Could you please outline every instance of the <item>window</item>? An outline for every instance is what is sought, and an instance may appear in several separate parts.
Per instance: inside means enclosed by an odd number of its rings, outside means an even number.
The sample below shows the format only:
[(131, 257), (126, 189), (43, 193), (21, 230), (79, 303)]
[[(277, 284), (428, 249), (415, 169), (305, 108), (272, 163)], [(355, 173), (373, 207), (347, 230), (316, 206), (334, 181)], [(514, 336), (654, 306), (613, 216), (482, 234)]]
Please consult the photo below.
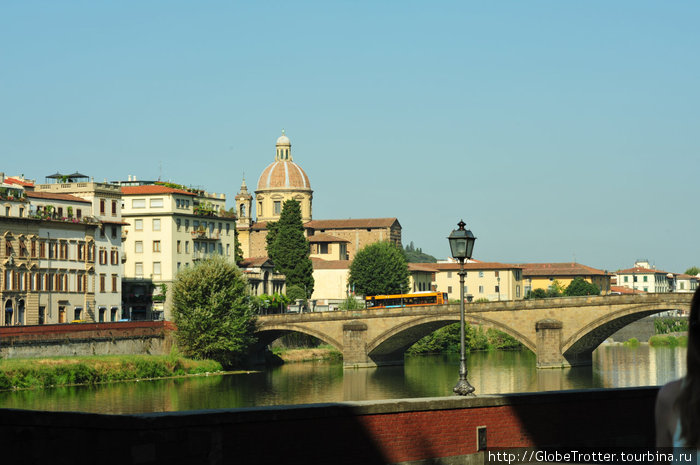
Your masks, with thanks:
[(58, 217), (63, 218), (63, 209), (62, 207), (58, 207), (57, 210)]
[(87, 254), (88, 254), (87, 258), (88, 262), (92, 262), (94, 261), (95, 249), (95, 244), (93, 243), (91, 243), (87, 245)]
[(516, 287), (516, 297), (519, 298), (520, 296), (520, 287), (518, 284)]
[(226, 244), (226, 255), (229, 256), (230, 256), (230, 244)]
[(134, 227), (136, 231), (143, 231), (143, 219), (135, 219), (134, 223)]
[(497, 284), (495, 287), (495, 291), (493, 291), (498, 293), (500, 292), (500, 288)]
[(38, 324), (43, 325), (45, 321), (45, 308), (44, 306), (40, 306), (39, 309)]
[(228, 222), (226, 225), (226, 234), (228, 237), (230, 230), (230, 225)]
[(37, 256), (37, 245), (36, 240), (32, 240), (31, 243), (31, 256), (32, 258), (36, 258)]
[(56, 253), (57, 243), (53, 242), (50, 242), (49, 245), (49, 258), (51, 259), (55, 259), (57, 254)]
[(139, 278), (143, 278), (143, 263), (141, 262), (136, 262), (135, 265), (135, 277)]
[(143, 253), (143, 241), (135, 241), (135, 253)]
[(181, 262), (177, 262), (177, 270), (179, 271), (181, 267)]
[(10, 207), (5, 207), (5, 216), (10, 216), (10, 214), (11, 210)]
[(112, 249), (110, 255), (111, 260), (110, 261), (111, 265), (115, 265), (119, 264), (119, 256), (118, 249)]
[(159, 219), (153, 219), (152, 228), (153, 231), (160, 231), (161, 229), (161, 220)]
[(479, 277), (482, 278), (484, 277), (484, 273), (483, 271), (479, 271)]
[(484, 293), (484, 289), (483, 285), (480, 285), (479, 288), (479, 293), (482, 294)]
[(80, 274), (76, 276), (77, 292), (83, 292), (84, 290), (83, 286), (84, 282), (84, 275)]
[(329, 252), (329, 244), (327, 243), (322, 243), (320, 244), (319, 245), (319, 254), (328, 254)]
[(182, 251), (182, 247), (181, 240), (177, 240), (176, 249), (177, 253), (181, 253)]
[(643, 282), (648, 282), (648, 276), (643, 276)]
[(628, 276), (624, 276), (624, 282), (627, 283), (628, 281)]
[(81, 219), (82, 217), (82, 210), (80, 209), (76, 209), (76, 215), (77, 219)]
[(26, 245), (24, 240), (20, 240), (19, 243), (19, 256), (22, 257), (26, 257), (27, 255), (27, 250)]
[(452, 293), (452, 286), (448, 286), (448, 290), (447, 291), (448, 293)]
[(117, 227), (115, 226), (111, 226), (111, 236), (112, 238), (116, 238), (117, 236)]
[(117, 274), (112, 274), (112, 292), (114, 293), (118, 292), (117, 285), (118, 287), (118, 278)]
[(107, 252), (106, 248), (102, 247), (99, 250), (99, 262), (102, 266), (103, 265), (107, 264)]
[(103, 215), (105, 214), (105, 201), (104, 199), (100, 199), (100, 214)]
[(114, 199), (111, 203), (111, 212), (112, 216), (117, 216), (117, 201), (115, 200)]
[(44, 241), (40, 241), (39, 244), (39, 258), (46, 258), (46, 244)]
[(42, 285), (43, 283), (43, 275), (40, 273), (36, 273), (35, 276), (35, 290), (40, 291), (42, 291), (43, 287)]
[(185, 253), (189, 253), (189, 241), (185, 241)]
[(257, 215), (260, 217), (264, 216), (263, 215), (263, 204), (262, 202), (258, 202)]
[(447, 273), (447, 278), (452, 278), (452, 273), (453, 272), (449, 271)]
[(154, 262), (153, 265), (153, 276), (159, 278), (161, 274), (161, 262)]
[(181, 227), (181, 219), (177, 218), (176, 221), (176, 230), (179, 231), (180, 231)]
[(153, 243), (153, 252), (161, 252), (161, 241), (159, 240), (154, 240)]
[(100, 274), (100, 283), (99, 285), (100, 293), (104, 293), (105, 292), (106, 284), (106, 275), (104, 274)]
[(189, 220), (185, 220), (185, 230), (186, 232), (190, 230), (189, 229), (190, 224)]
[(161, 208), (164, 206), (164, 202), (163, 198), (152, 198), (154, 199), (150, 199), (150, 207), (153, 208)]
[(146, 203), (145, 199), (132, 199), (132, 208), (136, 209), (139, 208), (144, 208), (146, 207)]

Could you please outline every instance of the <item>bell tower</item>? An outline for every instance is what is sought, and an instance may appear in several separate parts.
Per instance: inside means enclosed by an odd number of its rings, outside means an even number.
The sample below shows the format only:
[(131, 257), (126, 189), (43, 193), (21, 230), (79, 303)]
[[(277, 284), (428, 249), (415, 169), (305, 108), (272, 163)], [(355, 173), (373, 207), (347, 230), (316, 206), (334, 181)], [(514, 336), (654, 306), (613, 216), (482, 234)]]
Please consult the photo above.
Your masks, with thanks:
[(235, 196), (236, 212), (237, 217), (236, 228), (248, 228), (252, 223), (252, 218), (251, 209), (253, 196), (248, 191), (245, 178), (243, 178), (239, 193)]

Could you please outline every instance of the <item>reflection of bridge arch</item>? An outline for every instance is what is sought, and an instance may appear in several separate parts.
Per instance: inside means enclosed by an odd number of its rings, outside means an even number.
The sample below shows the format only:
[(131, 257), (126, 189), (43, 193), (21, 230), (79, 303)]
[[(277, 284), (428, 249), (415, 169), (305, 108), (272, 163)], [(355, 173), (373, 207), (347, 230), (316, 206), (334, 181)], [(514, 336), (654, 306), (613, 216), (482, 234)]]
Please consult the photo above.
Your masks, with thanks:
[[(449, 315), (430, 315), (421, 317), (399, 324), (380, 334), (367, 343), (367, 352), (370, 358), (375, 359), (394, 360), (400, 358), (407, 349), (422, 338), (445, 326), (459, 321), (459, 315), (447, 314)], [(516, 330), (497, 321), (477, 315), (469, 314), (469, 324), (490, 327), (501, 331), (511, 336), (520, 342), (528, 349), (535, 352), (536, 347), (534, 342)]]
[[(616, 331), (630, 323), (649, 315), (667, 310), (689, 310), (692, 294), (659, 293), (618, 296), (593, 296), (479, 303), (468, 304), (466, 316), (467, 321), (497, 329), (517, 339), (536, 354), (538, 367), (557, 367), (590, 363), (592, 350)], [(311, 335), (339, 349), (343, 354), (345, 367), (373, 366), (389, 363), (402, 363), (404, 351), (422, 337), (452, 322), (459, 320), (459, 305), (439, 305), (435, 306), (293, 314), (265, 315), (258, 317), (261, 342), (279, 336), (284, 332), (295, 331)]]

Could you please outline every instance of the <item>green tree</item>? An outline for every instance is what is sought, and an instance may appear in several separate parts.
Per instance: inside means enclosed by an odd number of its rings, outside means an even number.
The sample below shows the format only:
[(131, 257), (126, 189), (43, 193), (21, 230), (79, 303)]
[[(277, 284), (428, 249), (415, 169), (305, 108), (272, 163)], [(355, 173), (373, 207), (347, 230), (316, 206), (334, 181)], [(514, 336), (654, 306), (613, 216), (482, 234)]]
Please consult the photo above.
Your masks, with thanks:
[(587, 281), (580, 277), (575, 277), (571, 282), (566, 288), (564, 292), (565, 296), (577, 296), (596, 295), (600, 295), (600, 289), (594, 284)]
[(424, 253), (421, 248), (416, 248), (412, 240), (403, 250), (407, 262), (412, 263), (437, 263), (437, 258), (428, 254)]
[(541, 288), (539, 288), (529, 291), (525, 298), (528, 299), (535, 299), (544, 298), (548, 297), (547, 292), (547, 291)]
[(309, 255), (310, 251), (309, 243), (304, 234), (300, 204), (295, 200), (291, 199), (284, 202), (279, 222), (268, 223), (267, 249), (268, 255), (274, 264), (276, 269), (285, 275), (287, 286), (297, 285), (305, 290), (307, 299), (312, 295), (314, 287), (313, 268)]
[(242, 262), (244, 258), (242, 248), (239, 239), (239, 234), (237, 228), (234, 227), (234, 255), (235, 263), (238, 264)]
[(686, 270), (684, 274), (690, 275), (693, 276), (697, 276), (699, 273), (700, 275), (700, 268), (699, 268), (696, 266), (692, 266)]
[(409, 275), (407, 263), (402, 250), (390, 242), (377, 242), (366, 246), (357, 252), (350, 266), (349, 284), (353, 287), (356, 293), (367, 295), (393, 294), (409, 292)]
[(179, 346), (187, 355), (201, 359), (213, 359), (228, 367), (235, 365), (240, 362), (250, 345), (254, 343), (255, 317), (254, 312), (249, 302), (247, 281), (240, 270), (221, 256), (216, 255), (197, 263), (194, 267), (181, 269), (172, 286), (173, 308), (174, 320), (177, 327), (176, 337)]
[(306, 297), (304, 289), (298, 285), (288, 285), (286, 291), (286, 296), (291, 300), (289, 301), (294, 302), (298, 299), (302, 299), (300, 300), (306, 301)]

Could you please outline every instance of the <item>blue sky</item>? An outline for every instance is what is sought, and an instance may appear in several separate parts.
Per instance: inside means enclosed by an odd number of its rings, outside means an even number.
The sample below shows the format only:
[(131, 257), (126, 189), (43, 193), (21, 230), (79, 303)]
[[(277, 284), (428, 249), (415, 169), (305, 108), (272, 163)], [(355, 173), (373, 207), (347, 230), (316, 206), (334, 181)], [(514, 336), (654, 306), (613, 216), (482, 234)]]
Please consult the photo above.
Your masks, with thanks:
[(284, 127), (292, 142), (294, 159), (309, 174), (314, 192), (314, 219), (397, 217), (403, 226), (403, 239), (440, 258), (450, 253), (446, 237), (462, 217), (478, 238), (474, 258), (506, 262), (573, 261), (608, 270), (630, 267), (637, 258), (647, 258), (663, 270), (679, 272), (699, 263), (698, 178), (700, 163), (700, 5), (696, 2), (597, 1), (461, 2), (334, 2), (34, 1), (4, 2), (0, 16), (0, 171), (41, 180), (50, 173), (79, 171), (101, 180), (125, 179), (130, 173), (142, 179), (165, 179), (235, 196), (244, 173), (250, 187), (274, 156), (274, 142)]

